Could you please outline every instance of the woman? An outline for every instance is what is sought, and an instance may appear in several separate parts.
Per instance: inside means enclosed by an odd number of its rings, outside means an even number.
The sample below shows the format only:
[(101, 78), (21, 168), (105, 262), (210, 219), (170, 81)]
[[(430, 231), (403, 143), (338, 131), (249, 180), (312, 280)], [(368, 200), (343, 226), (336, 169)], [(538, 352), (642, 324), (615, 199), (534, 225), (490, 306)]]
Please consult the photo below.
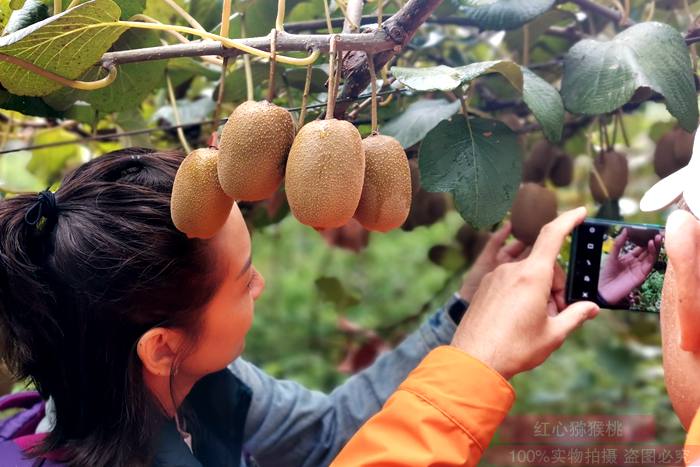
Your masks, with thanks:
[[(170, 200), (173, 179), (184, 155), (129, 148), (96, 158), (67, 176), (55, 194), (25, 195), (0, 201), (0, 323), (3, 356), (18, 376), (33, 381), (43, 398), (50, 399), (48, 416), (33, 433), (24, 429), (12, 445), (42, 461), (94, 466), (110, 465), (239, 465), (244, 450), (266, 465), (327, 465), (347, 440), (380, 406), (430, 349), (451, 341), (461, 301), (452, 301), (453, 319), (440, 311), (398, 347), (328, 396), (271, 377), (239, 358), (252, 320), (254, 302), (264, 290), (264, 280), (252, 265), (250, 237), (237, 206), (219, 234), (210, 241), (189, 240), (171, 225)], [(470, 279), (465, 282), (465, 294), (472, 294), (481, 276), (501, 262), (510, 261), (524, 251), (522, 243), (500, 248), (508, 234), (507, 227), (492, 239)]]

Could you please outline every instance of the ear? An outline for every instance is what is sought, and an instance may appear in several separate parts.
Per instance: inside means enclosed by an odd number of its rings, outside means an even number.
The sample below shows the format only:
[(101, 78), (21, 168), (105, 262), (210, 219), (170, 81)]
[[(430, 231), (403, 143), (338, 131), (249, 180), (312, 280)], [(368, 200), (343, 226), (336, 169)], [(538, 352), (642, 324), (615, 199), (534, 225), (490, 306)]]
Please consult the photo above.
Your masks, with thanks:
[(680, 345), (683, 350), (695, 353), (700, 353), (700, 222), (692, 215), (686, 211), (678, 210), (669, 215), (666, 228), (666, 238), (665, 243), (670, 263), (674, 270), (676, 278), (676, 311), (680, 328)]
[(170, 375), (171, 369), (179, 348), (182, 342), (182, 336), (176, 330), (160, 327), (156, 327), (146, 332), (139, 340), (137, 347), (137, 353), (142, 362), (145, 369), (152, 374), (158, 376), (166, 376)]

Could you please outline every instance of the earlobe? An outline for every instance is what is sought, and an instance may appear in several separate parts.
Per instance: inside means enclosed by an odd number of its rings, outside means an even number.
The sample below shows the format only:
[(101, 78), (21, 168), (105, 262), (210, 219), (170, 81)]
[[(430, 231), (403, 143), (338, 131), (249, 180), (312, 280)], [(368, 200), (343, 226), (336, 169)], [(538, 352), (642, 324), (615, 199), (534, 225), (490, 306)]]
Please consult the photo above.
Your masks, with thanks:
[(145, 369), (152, 374), (156, 376), (169, 376), (180, 342), (180, 337), (174, 330), (160, 327), (148, 330), (140, 339), (137, 344), (137, 353)]
[(667, 222), (666, 235), (666, 248), (670, 262), (675, 274), (675, 304), (680, 330), (680, 345), (683, 350), (695, 353), (700, 353), (700, 236), (700, 222), (688, 212), (679, 210), (672, 213)]

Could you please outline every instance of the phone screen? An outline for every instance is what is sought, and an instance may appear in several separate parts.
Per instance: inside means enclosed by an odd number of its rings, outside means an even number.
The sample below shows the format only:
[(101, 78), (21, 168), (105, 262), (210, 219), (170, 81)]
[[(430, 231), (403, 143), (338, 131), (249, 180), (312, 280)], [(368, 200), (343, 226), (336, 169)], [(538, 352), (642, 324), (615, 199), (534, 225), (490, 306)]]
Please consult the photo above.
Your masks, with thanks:
[(602, 308), (659, 313), (663, 283), (667, 262), (667, 257), (664, 245), (664, 229), (660, 226), (641, 224), (632, 224), (594, 219), (588, 219), (574, 230), (571, 246), (566, 295), (568, 303), (585, 300), (594, 301)]

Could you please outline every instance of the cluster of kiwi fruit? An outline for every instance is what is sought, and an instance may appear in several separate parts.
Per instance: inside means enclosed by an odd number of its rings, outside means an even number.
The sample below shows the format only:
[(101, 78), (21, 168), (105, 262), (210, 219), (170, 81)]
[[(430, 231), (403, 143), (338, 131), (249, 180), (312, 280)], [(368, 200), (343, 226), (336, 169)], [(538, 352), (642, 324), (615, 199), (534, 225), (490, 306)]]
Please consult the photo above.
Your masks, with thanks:
[(385, 232), (401, 226), (408, 216), (411, 204), (411, 176), (407, 158), (400, 143), (392, 137), (376, 134), (363, 139), (355, 126), (347, 121), (334, 119), (318, 120), (307, 123), (297, 134), (292, 116), (287, 110), (266, 101), (259, 102), (249, 101), (238, 106), (230, 116), (221, 133), (219, 149), (196, 149), (186, 157), (176, 175), (172, 193), (171, 212), (175, 226), (190, 237), (210, 238), (224, 225), (234, 201), (258, 201), (271, 197), (278, 189), (284, 177), (286, 194), (291, 211), (300, 222), (320, 230), (343, 226), (354, 217), (368, 230)]
[(563, 149), (545, 140), (540, 140), (533, 146), (528, 158), (523, 162), (523, 181), (515, 197), (511, 210), (512, 233), (516, 238), (529, 245), (533, 244), (543, 226), (557, 216), (557, 201), (556, 194), (544, 185), (549, 180), (554, 186), (561, 187), (570, 185), (573, 179), (574, 162), (572, 157), (563, 151)]
[(663, 178), (686, 166), (690, 161), (692, 154), (694, 135), (685, 131), (681, 128), (675, 128), (664, 134), (658, 141), (655, 149), (653, 162), (655, 171), (658, 176)]
[(409, 214), (405, 221), (401, 227), (403, 231), (411, 231), (417, 227), (432, 225), (444, 217), (448, 210), (449, 206), (444, 193), (437, 193), (429, 192), (423, 189), (420, 184), (420, 176), (417, 159), (414, 157), (409, 160), (411, 182), (412, 198)]

